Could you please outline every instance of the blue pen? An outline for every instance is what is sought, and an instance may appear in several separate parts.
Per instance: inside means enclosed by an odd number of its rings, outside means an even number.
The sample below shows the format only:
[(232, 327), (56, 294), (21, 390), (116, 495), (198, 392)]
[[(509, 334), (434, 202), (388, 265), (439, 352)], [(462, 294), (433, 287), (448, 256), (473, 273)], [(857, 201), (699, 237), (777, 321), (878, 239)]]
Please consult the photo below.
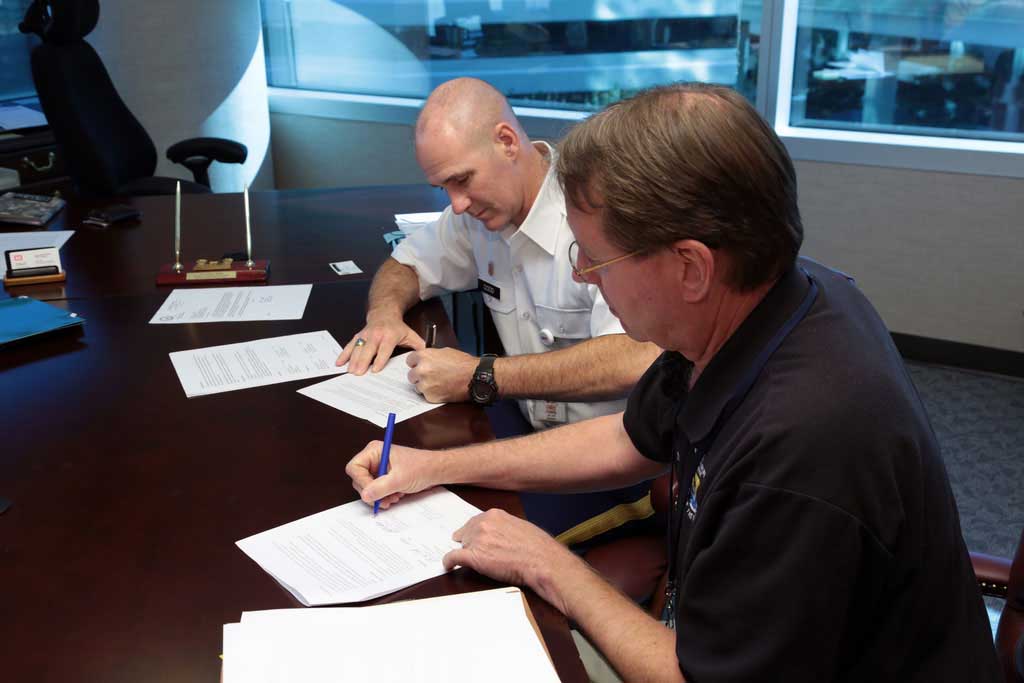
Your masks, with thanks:
[[(394, 413), (389, 413), (387, 423), (381, 457), (377, 475), (378, 478), (386, 474), (388, 470), (389, 455), (392, 442), (394, 427), (396, 416)], [(378, 500), (374, 502), (373, 513), (375, 517), (379, 510), (380, 501)]]

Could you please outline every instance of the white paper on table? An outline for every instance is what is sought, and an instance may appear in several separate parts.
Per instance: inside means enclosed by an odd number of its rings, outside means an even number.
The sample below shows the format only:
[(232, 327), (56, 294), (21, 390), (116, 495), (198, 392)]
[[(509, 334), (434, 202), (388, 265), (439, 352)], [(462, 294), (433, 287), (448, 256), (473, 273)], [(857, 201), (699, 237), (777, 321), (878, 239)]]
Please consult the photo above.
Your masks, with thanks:
[(423, 212), (419, 213), (395, 214), (395, 224), (404, 234), (409, 235), (419, 229), (436, 222), (440, 217), (442, 212)]
[(186, 288), (173, 290), (151, 319), (149, 324), (175, 324), (238, 321), (284, 320), (302, 319), (312, 287), (311, 283), (301, 285), (255, 286), (212, 288)]
[(256, 682), (261, 680), (262, 672), (254, 668), (259, 663), (258, 652), (253, 649), (260, 644), (255, 638), (244, 636), (241, 623), (224, 624), (222, 653), (223, 657), (222, 672), (222, 681)]
[[(367, 681), (483, 681), (506, 683), (558, 681), (558, 677), (526, 613), (520, 589), (509, 587), (484, 591), (368, 607), (273, 610), (243, 613), (241, 623), (225, 626), (224, 683), (263, 683), (300, 680), (306, 683), (326, 683), (340, 680)], [(232, 660), (256, 676), (251, 678), (236, 677)]]
[(443, 403), (430, 403), (414, 389), (407, 379), (409, 369), (405, 360), (406, 353), (391, 358), (385, 368), (376, 374), (371, 370), (360, 376), (348, 374), (299, 389), (299, 393), (354, 416), (367, 420), (382, 428), (386, 426), (388, 414), (392, 412), (396, 414), (396, 423), (444, 405)]
[(187, 398), (345, 372), (348, 365), (339, 367), (334, 364), (343, 349), (326, 330), (169, 353), (170, 358)]
[(6, 264), (3, 253), (9, 250), (28, 249), (46, 247), (53, 247), (60, 249), (74, 233), (74, 231), (58, 231), (40, 230), (28, 232), (0, 232), (0, 278), (4, 277), (6, 272)]
[(364, 272), (351, 260), (346, 260), (348, 261), (334, 262), (330, 263), (329, 266), (337, 275), (341, 276), (343, 275), (358, 274)]
[(403, 497), (400, 502), (374, 516), (372, 507), (359, 500), (324, 511), (238, 541), (237, 545), (305, 605), (324, 605), (368, 600), (445, 573), (442, 561), (444, 554), (460, 546), (452, 538), (452, 534), (480, 511), (446, 489), (438, 487), (421, 493)]

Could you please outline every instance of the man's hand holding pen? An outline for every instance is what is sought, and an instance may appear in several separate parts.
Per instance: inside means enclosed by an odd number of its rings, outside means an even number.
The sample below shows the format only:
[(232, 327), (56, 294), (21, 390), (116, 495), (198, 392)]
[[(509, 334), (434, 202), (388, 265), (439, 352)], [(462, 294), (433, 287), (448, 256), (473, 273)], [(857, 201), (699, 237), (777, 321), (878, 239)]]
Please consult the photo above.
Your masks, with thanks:
[(363, 501), (371, 506), (378, 501), (380, 509), (386, 509), (401, 499), (403, 495), (418, 492), (440, 483), (432, 478), (432, 461), (437, 459), (437, 453), (395, 445), (390, 446), (389, 465), (386, 475), (377, 476), (383, 456), (384, 441), (371, 441), (347, 463), (345, 471), (352, 481), (352, 485)]

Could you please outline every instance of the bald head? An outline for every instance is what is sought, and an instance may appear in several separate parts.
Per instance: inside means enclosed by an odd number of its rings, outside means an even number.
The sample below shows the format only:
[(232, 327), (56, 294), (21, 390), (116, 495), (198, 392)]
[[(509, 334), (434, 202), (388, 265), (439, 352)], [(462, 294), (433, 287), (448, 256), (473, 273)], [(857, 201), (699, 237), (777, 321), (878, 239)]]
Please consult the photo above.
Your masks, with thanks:
[(543, 154), (531, 143), (504, 96), (487, 83), (474, 78), (458, 78), (438, 86), (424, 104), (415, 128), (415, 152), (417, 161), (430, 184), (444, 188), (450, 197), (452, 210), (455, 214), (468, 213), (490, 230), (501, 230), (511, 224), (522, 225), (546, 177), (548, 165), (546, 147)]
[(426, 101), (417, 120), (415, 132), (417, 142), (423, 138), (443, 139), (469, 141), (473, 146), (490, 142), (494, 129), (503, 122), (513, 128), (525, 144), (530, 143), (505, 97), (490, 84), (476, 78), (457, 78), (442, 84), (433, 91)]

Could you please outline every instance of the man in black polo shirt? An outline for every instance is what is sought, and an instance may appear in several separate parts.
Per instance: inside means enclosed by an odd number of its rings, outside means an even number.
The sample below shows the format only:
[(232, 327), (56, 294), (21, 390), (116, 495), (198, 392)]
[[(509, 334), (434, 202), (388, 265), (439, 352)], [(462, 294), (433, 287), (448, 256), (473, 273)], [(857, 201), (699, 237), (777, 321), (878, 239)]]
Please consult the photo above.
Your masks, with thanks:
[(365, 502), (390, 506), (404, 494), (442, 483), (469, 483), (516, 490), (575, 490), (621, 486), (670, 470), (677, 484), (669, 535), (670, 576), (665, 624), (650, 618), (550, 537), (526, 522), (493, 509), (473, 519), (454, 536), (464, 546), (445, 557), (445, 566), (466, 565), (497, 579), (528, 585), (574, 620), (625, 680), (760, 681), (999, 681), (999, 674), (986, 616), (962, 539), (953, 495), (927, 417), (883, 324), (869, 303), (844, 276), (797, 257), (802, 238), (793, 165), (777, 137), (738, 93), (718, 86), (676, 85), (649, 91), (589, 118), (566, 136), (558, 165), (574, 237), (575, 276), (596, 284), (630, 336), (668, 349), (640, 380), (623, 415), (603, 417), (528, 437), (435, 453), (393, 447), (390, 473), (374, 481), (381, 443), (370, 443), (346, 468)]

